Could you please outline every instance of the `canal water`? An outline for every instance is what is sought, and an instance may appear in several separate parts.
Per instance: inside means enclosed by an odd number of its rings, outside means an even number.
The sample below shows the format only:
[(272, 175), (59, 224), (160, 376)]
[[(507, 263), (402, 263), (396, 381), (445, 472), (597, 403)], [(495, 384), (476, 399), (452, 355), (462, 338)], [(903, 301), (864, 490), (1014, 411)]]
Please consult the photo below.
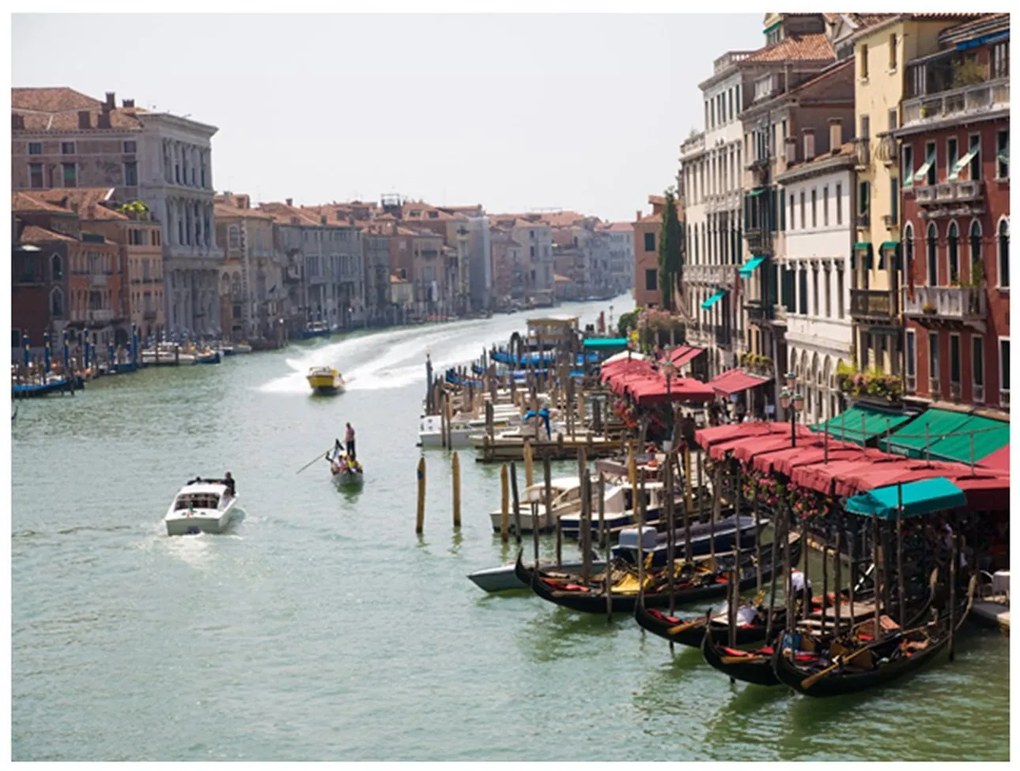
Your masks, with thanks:
[[(427, 503), (423, 538), (415, 534), (417, 423), (424, 391), (426, 351), (437, 367), (469, 361), (524, 326), (526, 313), (293, 344), (284, 350), (229, 358), (217, 366), (162, 368), (102, 379), (75, 396), (21, 403), (11, 440), (11, 742), (14, 761), (377, 760), (915, 760), (1008, 758), (1008, 639), (995, 633), (967, 632), (955, 657), (895, 687), (842, 700), (812, 700), (786, 691), (730, 682), (702, 662), (700, 651), (670, 647), (621, 615), (612, 624), (552, 606), (525, 592), (486, 596), (465, 574), (514, 557), (491, 532), (487, 511), (499, 506), (499, 467), (476, 464), (470, 450), (462, 452), (463, 527), (452, 530), (450, 455), (441, 449), (426, 452)], [(247, 516), (225, 536), (167, 537), (161, 519), (180, 484), (196, 475), (219, 476), (231, 470)], [(360, 493), (335, 490), (325, 460), (298, 471), (332, 445), (348, 420), (354, 425), (367, 480)], [(347, 393), (334, 397), (311, 397), (303, 375), (313, 364), (336, 364), (349, 382)], [(587, 303), (558, 308), (590, 323), (609, 303)], [(627, 298), (616, 298), (613, 318), (633, 306)]]

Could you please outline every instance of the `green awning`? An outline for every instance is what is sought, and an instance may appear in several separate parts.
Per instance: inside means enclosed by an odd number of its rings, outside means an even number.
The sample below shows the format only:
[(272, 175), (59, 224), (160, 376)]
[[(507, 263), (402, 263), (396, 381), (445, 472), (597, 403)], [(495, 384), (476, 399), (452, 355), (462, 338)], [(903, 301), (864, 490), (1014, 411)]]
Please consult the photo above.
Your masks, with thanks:
[(871, 242), (857, 242), (854, 246), (854, 250), (871, 250)]
[(755, 197), (765, 192), (765, 188), (763, 187), (752, 189), (749, 193), (748, 192), (749, 197)]
[(997, 154), (997, 160), (1002, 163), (1009, 164), (1009, 144), (1007, 143), (1003, 150)]
[[(966, 420), (954, 430), (952, 434), (932, 443), (930, 453), (932, 458), (952, 460), (966, 463), (975, 462), (1009, 444), (1010, 434), (1010, 423), (976, 415), (969, 415)], [(973, 437), (973, 457), (971, 453), (971, 441)]]
[(916, 181), (923, 181), (926, 177), (928, 170), (935, 162), (936, 155), (934, 149), (924, 163), (914, 175), (913, 179)]
[(891, 413), (858, 404), (825, 422), (811, 427), (814, 431), (826, 431), (830, 437), (863, 445), (869, 440), (910, 420), (911, 416), (900, 413)]
[(892, 434), (889, 440), (882, 439), (877, 443), (880, 449), (914, 458), (925, 457), (927, 427), (927, 446), (929, 455), (935, 443), (952, 434), (967, 421), (969, 416), (965, 413), (934, 408), (930, 408), (899, 431)]
[(701, 309), (709, 309), (725, 296), (728, 290), (718, 290), (710, 297), (701, 303)]
[(850, 513), (880, 518), (888, 520), (896, 518), (902, 505), (902, 515), (906, 517), (917, 516), (966, 506), (966, 497), (962, 490), (945, 477), (934, 477), (896, 485), (890, 485), (874, 489), (866, 493), (851, 497), (846, 501), (845, 510)]
[(912, 168), (907, 171), (906, 175), (900, 186), (904, 189), (912, 187), (913, 183), (914, 173)]
[(747, 278), (751, 276), (756, 268), (766, 259), (765, 256), (754, 256), (742, 265), (738, 272), (741, 277)]
[(972, 159), (979, 151), (979, 146), (974, 146), (962, 157), (954, 164), (948, 177), (949, 180), (957, 180), (960, 171), (968, 165)]
[(887, 250), (895, 250), (898, 246), (898, 242), (894, 241), (883, 242), (880, 246), (880, 251)]
[(622, 349), (626, 347), (628, 343), (628, 338), (617, 338), (588, 338), (583, 341), (583, 348), (600, 350), (603, 349)]

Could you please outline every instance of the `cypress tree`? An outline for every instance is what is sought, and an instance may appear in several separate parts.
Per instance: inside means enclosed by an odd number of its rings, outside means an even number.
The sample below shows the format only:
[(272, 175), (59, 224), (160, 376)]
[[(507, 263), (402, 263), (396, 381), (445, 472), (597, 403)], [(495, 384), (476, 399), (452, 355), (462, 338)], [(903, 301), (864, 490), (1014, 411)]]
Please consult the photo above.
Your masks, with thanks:
[(662, 228), (659, 241), (659, 268), (660, 290), (662, 294), (662, 307), (671, 312), (675, 311), (674, 300), (674, 286), (679, 278), (681, 242), (680, 228), (676, 209), (674, 192), (672, 188), (665, 190), (665, 207), (662, 220)]

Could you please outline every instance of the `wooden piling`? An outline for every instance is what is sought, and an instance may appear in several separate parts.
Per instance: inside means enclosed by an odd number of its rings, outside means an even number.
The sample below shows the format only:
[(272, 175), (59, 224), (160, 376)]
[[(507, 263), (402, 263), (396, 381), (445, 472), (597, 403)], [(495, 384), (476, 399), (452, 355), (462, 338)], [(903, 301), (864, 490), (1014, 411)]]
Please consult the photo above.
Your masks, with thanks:
[(526, 488), (530, 488), (534, 484), (533, 475), (533, 451), (530, 439), (525, 439), (523, 445), (523, 456), (525, 467), (525, 476)]
[(420, 457), (417, 468), (417, 506), (416, 533), (420, 535), (423, 533), (425, 506), (426, 478), (425, 473), (426, 468), (425, 457)]
[(461, 477), (459, 455), (455, 450), (452, 457), (452, 475), (453, 517), (453, 527), (458, 530), (461, 526), (461, 494), (460, 496)]
[(551, 471), (550, 458), (548, 450), (543, 455), (544, 494), (544, 500), (546, 515), (546, 520), (547, 524), (552, 523), (552, 519)]
[(838, 634), (841, 627), (842, 585), (841, 581), (842, 575), (842, 557), (843, 525), (842, 514), (837, 515), (837, 524), (835, 548), (836, 552), (836, 560), (834, 566), (834, 585), (836, 601), (834, 615), (834, 628)]
[(520, 506), (515, 464), (512, 460), (510, 464), (510, 480), (512, 495), (513, 512), (517, 546), (520, 547), (522, 543), (522, 528)]
[(505, 462), (501, 468), (501, 508), (500, 531), (501, 541), (506, 544), (509, 539), (509, 484), (508, 467)]

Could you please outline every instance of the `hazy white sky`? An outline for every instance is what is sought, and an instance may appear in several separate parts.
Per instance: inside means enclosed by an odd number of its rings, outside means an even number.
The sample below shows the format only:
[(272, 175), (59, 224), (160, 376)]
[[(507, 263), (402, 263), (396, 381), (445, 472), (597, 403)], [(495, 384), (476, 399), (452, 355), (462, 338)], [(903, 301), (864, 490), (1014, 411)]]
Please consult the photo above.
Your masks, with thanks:
[(762, 12), (712, 15), (546, 14), (226, 15), (15, 14), (12, 18), (12, 86), (68, 86), (101, 100), (107, 90), (145, 106), (219, 126), (213, 142), (214, 187), (249, 193), (257, 200), (291, 199), (308, 204), (350, 199), (375, 200), (390, 191), (438, 204), (482, 204), (490, 213), (550, 207), (572, 209), (612, 220), (632, 220), (636, 210), (648, 211), (647, 198), (674, 183), (680, 144), (692, 128), (703, 128), (699, 83), (711, 75), (713, 60), (728, 50), (754, 49), (763, 45)]

